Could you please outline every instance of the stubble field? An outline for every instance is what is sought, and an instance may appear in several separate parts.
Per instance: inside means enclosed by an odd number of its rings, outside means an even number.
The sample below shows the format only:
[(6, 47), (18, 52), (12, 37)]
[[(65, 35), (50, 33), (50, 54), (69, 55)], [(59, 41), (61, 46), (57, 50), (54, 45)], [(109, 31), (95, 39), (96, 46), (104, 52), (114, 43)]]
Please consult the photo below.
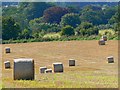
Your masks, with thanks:
[[(75, 41), (55, 42), (43, 42), (16, 44), (6, 44), (2, 45), (2, 82), (3, 88), (32, 88), (81, 88), (117, 88), (118, 86), (118, 41), (107, 41), (106, 45), (100, 46), (98, 45), (98, 41), (92, 41)], [(13, 81), (13, 59), (16, 58), (22, 58), (20, 57), (27, 58), (33, 58), (35, 62), (35, 80), (33, 81), (17, 80)], [(52, 63), (56, 63), (54, 62), (62, 62), (64, 66), (64, 72), (62, 73), (42, 74), (39, 73), (39, 68), (43, 66), (45, 66), (48, 68), (52, 68)], [(76, 66), (73, 67), (69, 67), (68, 62), (69, 58), (70, 60), (71, 58), (76, 60)], [(5, 61), (8, 60), (11, 62), (12, 68), (10, 69), (5, 69), (4, 66), (4, 61)], [(109, 56), (114, 56), (115, 63), (107, 63), (107, 59), (105, 59)], [(6, 47), (10, 47), (11, 49), (11, 53), (9, 54), (5, 54), (4, 49)]]

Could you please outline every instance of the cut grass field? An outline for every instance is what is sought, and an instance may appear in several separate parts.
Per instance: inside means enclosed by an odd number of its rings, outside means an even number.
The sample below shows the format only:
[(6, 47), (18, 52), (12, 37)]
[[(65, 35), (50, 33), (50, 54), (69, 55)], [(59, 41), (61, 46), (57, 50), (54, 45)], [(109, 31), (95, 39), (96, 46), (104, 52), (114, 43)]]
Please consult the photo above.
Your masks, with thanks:
[[(2, 68), (2, 83), (3, 87), (8, 88), (117, 88), (118, 86), (118, 41), (108, 41), (106, 45), (104, 46), (100, 46), (98, 45), (98, 41), (67, 41), (63, 42), (40, 42), (36, 43), (12, 44), (5, 44), (2, 46), (3, 48)], [(21, 58), (19, 57), (32, 58), (35, 60), (35, 80), (33, 81), (17, 80), (13, 80), (13, 59), (16, 58)], [(62, 62), (64, 65), (64, 72), (62, 73), (41, 74), (39, 72), (39, 67), (43, 66), (47, 66), (48, 68), (52, 68), (52, 63), (54, 63), (55, 62)], [(4, 69), (4, 64), (3, 62), (7, 60), (11, 60), (10, 61), (12, 64), (12, 68), (10, 69)], [(68, 64), (68, 60), (71, 58), (76, 59), (76, 66), (74, 67), (69, 67)], [(106, 57), (113, 55), (115, 59), (115, 63), (110, 63), (112, 64), (107, 63)], [(10, 54), (6, 54), (4, 53), (4, 49), (5, 47), (9, 47), (11, 48), (11, 52)]]

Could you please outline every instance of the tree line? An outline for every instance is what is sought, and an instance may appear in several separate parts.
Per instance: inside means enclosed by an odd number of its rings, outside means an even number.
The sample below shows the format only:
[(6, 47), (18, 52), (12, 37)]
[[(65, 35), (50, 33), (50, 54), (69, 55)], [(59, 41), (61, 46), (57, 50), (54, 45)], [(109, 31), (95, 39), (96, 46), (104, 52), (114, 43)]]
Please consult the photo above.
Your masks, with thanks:
[(110, 7), (112, 6), (102, 5), (103, 6), (96, 4), (98, 5), (87, 5), (83, 7), (82, 8), (74, 5), (63, 6), (59, 6), (56, 4), (52, 2), (50, 3), (49, 1), (48, 3), (44, 2), (21, 2), (17, 7), (15, 6), (3, 7), (2, 12), (2, 36), (3, 40), (7, 40), (11, 39), (15, 40), (18, 39), (41, 38), (46, 34), (51, 33), (58, 33), (62, 36), (75, 36), (73, 35), (81, 36), (85, 36), (98, 35), (99, 30), (104, 29), (108, 29), (112, 28), (116, 33), (118, 31), (117, 27), (118, 19), (118, 7), (117, 5)]

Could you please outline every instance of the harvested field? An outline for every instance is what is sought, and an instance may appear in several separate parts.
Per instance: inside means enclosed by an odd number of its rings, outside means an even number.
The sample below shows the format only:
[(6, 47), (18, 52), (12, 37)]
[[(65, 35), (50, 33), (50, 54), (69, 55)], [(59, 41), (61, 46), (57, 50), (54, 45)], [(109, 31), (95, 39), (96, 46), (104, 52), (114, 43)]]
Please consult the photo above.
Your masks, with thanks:
[[(11, 88), (15, 87), (19, 88), (24, 87), (31, 88), (29, 87), (38, 88), (45, 88), (43, 87), (52, 88), (117, 88), (118, 86), (118, 41), (109, 41), (105, 44), (107, 45), (100, 46), (98, 45), (98, 41), (67, 41), (63, 42), (43, 42), (16, 44), (4, 44), (2, 49), (3, 53), (2, 58), (2, 67), (4, 65), (4, 61), (8, 60), (10, 61), (12, 65), (12, 69), (6, 69), (2, 68), (2, 75), (3, 87)], [(13, 59), (16, 58), (22, 58), (20, 57), (29, 58), (33, 58), (35, 62), (35, 80), (33, 81), (21, 81), (23, 80), (17, 81), (19, 80), (14, 81), (13, 78)], [(64, 65), (64, 72), (62, 73), (54, 73), (44, 74), (40, 74), (39, 69), (41, 67), (45, 66), (48, 68), (52, 68), (52, 63), (56, 63), (54, 62), (62, 62)], [(69, 62), (68, 62), (70, 58), (75, 59), (76, 61), (76, 66), (72, 67), (69, 67)], [(106, 58), (109, 56), (114, 56), (115, 62), (109, 64)], [(4, 48), (6, 47), (10, 47), (11, 49), (11, 53), (7, 54), (4, 53)]]

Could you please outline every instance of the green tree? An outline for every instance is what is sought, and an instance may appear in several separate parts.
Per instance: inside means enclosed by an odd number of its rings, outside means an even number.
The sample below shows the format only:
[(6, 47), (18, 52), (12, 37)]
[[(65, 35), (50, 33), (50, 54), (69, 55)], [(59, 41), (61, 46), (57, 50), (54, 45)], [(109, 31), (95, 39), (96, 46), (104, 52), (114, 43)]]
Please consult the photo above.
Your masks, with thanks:
[(81, 12), (82, 9), (78, 6), (72, 5), (68, 5), (70, 6), (67, 6), (71, 13), (77, 13), (77, 14)]
[(119, 38), (120, 32), (120, 1), (118, 4), (118, 11), (117, 20), (118, 24), (117, 22), (114, 26), (115, 31), (118, 32), (117, 34)]
[(82, 22), (80, 25), (81, 30), (82, 28), (87, 29), (93, 27), (93, 24), (88, 22)]
[(103, 19), (105, 23), (105, 20), (107, 24), (111, 18), (115, 18), (113, 17), (116, 13), (117, 15), (118, 10), (119, 9), (115, 6), (111, 7), (108, 7), (102, 11), (103, 13)]
[(20, 38), (23, 38), (28, 39), (30, 36), (30, 30), (26, 29), (22, 30), (22, 31), (19, 35)]
[(42, 21), (42, 17), (40, 18), (36, 18), (32, 20), (29, 21), (29, 28), (32, 33), (32, 34), (37, 32), (41, 32), (42, 31), (40, 23), (42, 23), (43, 19)]
[(60, 25), (53, 23), (54, 24), (47, 23), (43, 23), (43, 18), (41, 17), (42, 18), (37, 18), (33, 20), (32, 19), (29, 23), (30, 30), (33, 32), (39, 32), (43, 31), (48, 33), (51, 32), (59, 32), (60, 30)]
[(64, 27), (63, 27), (61, 31), (61, 35), (63, 35), (70, 36), (75, 34), (74, 29), (74, 28), (69, 25), (68, 25)]
[(78, 14), (71, 13), (69, 14), (65, 14), (61, 19), (61, 23), (60, 21), (61, 26), (64, 26), (69, 25), (75, 28), (76, 27), (78, 27), (76, 26), (80, 24), (80, 18)]
[(43, 15), (44, 10), (54, 5), (52, 5), (52, 4), (44, 2), (21, 2), (19, 5), (19, 9), (18, 7), (19, 11), (20, 12), (21, 12), (25, 14), (26, 16), (27, 14), (27, 19), (29, 20), (33, 20), (31, 19), (42, 17)]
[(115, 6), (111, 7), (111, 6), (108, 7), (103, 9), (102, 7), (95, 5), (87, 5), (89, 6), (85, 6), (81, 12), (81, 13), (80, 17), (82, 22), (89, 22), (93, 24), (93, 25), (108, 24), (109, 19), (114, 15), (115, 15), (115, 14), (117, 11), (117, 7)]
[(17, 39), (18, 36), (20, 32), (20, 27), (18, 23), (16, 23), (14, 19), (10, 17), (3, 17), (2, 24), (2, 36), (3, 40), (13, 39)]
[(11, 18), (15, 18), (13, 19), (18, 22), (19, 24), (20, 22), (20, 26), (21, 30), (24, 30), (24, 28), (28, 28), (29, 21), (35, 18), (38, 18), (43, 16), (43, 14), (44, 10), (52, 6), (55, 6), (49, 3), (43, 2), (20, 2), (18, 6), (19, 7), (8, 6), (10, 7), (3, 7), (3, 12), (2, 10), (3, 14), (2, 15), (7, 17), (8, 16), (13, 17)]
[[(2, 39), (2, 16), (0, 16), (0, 40), (3, 40)], [(1, 41), (0, 42), (1, 44)]]
[(98, 35), (98, 29), (95, 25), (94, 27), (93, 24), (88, 22), (82, 22), (75, 30), (77, 33), (83, 36), (86, 35), (90, 35), (88, 36), (93, 35), (95, 35), (93, 34)]
[(7, 15), (11, 16), (15, 15), (18, 11), (17, 12), (17, 7), (14, 7), (11, 6), (7, 7), (2, 7), (2, 15), (5, 16), (9, 16)]
[(119, 23), (118, 22), (118, 13), (116, 11), (115, 15), (114, 15), (110, 18), (108, 22), (109, 22), (109, 24)]
[(102, 20), (103, 16), (103, 12), (101, 11), (95, 11), (91, 9), (86, 9), (85, 7), (85, 11), (83, 8), (83, 11), (82, 11), (80, 16), (81, 22), (89, 22), (95, 25), (98, 25), (103, 23), (103, 18)]

